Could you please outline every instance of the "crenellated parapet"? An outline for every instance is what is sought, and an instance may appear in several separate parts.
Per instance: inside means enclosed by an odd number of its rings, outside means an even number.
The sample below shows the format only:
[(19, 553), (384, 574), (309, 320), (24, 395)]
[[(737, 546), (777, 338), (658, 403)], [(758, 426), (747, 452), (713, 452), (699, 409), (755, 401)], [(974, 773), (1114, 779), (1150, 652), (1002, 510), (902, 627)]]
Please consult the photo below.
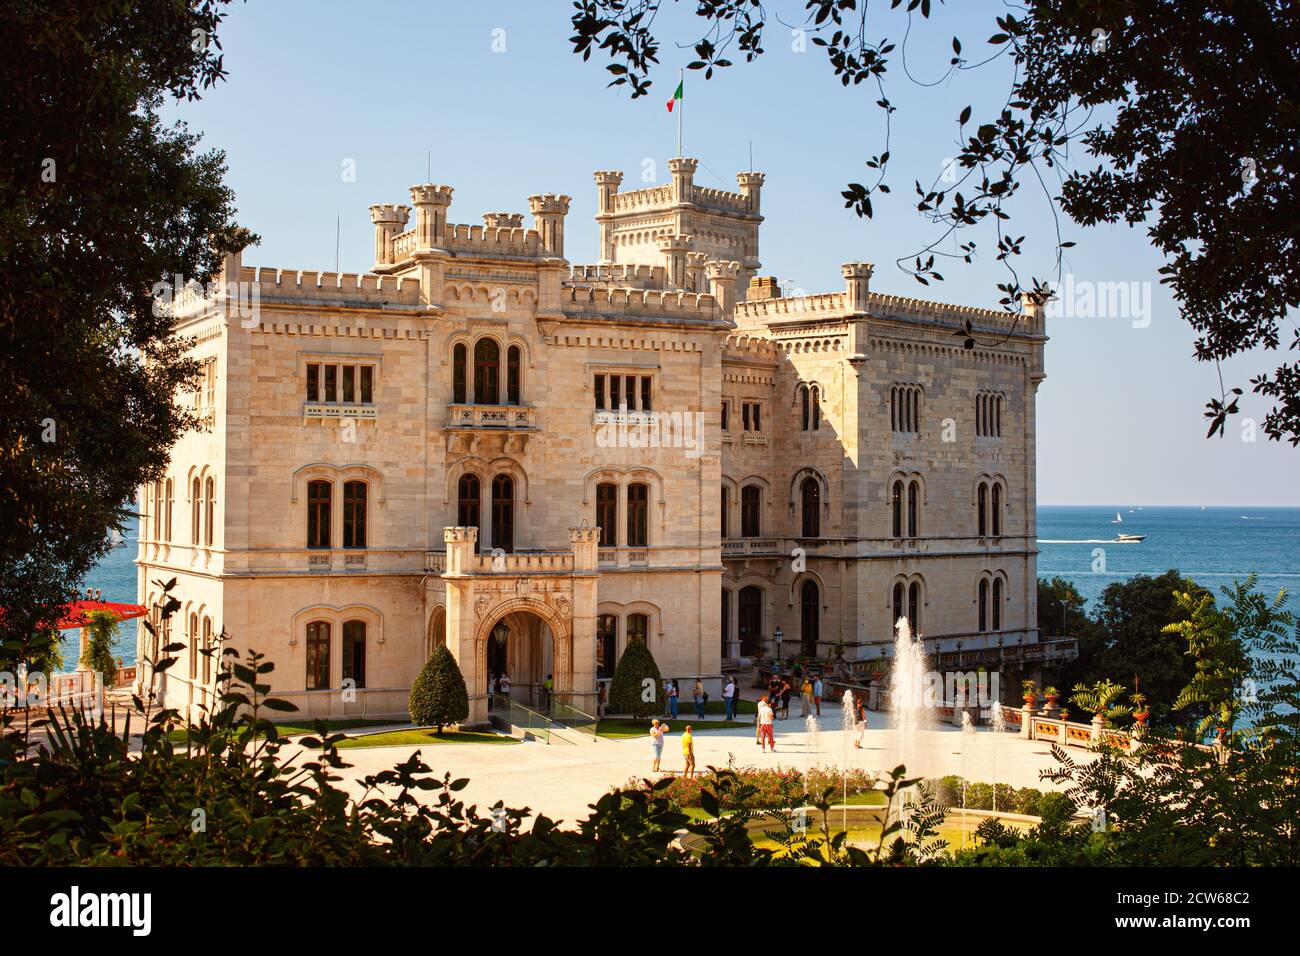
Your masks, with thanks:
[(292, 300), (338, 304), (358, 304), (368, 306), (415, 306), (419, 304), (419, 284), (414, 279), (387, 275), (322, 272), (263, 268), (257, 269), (247, 268), (241, 269), (241, 281), (256, 282), (262, 302)]
[(598, 285), (610, 287), (626, 287), (644, 289), (665, 289), (666, 271), (662, 266), (631, 264), (593, 264), (572, 266), (569, 278), (564, 281), (568, 284), (579, 285)]
[(561, 307), (565, 316), (618, 317), (631, 317), (654, 321), (715, 321), (718, 317), (717, 302), (711, 294), (636, 289), (569, 286), (561, 289)]
[(513, 227), (482, 226), (474, 224), (449, 224), (446, 228), (443, 247), (451, 252), (497, 256), (538, 257), (545, 251), (539, 234), (536, 230)]
[(523, 228), (523, 213), (490, 212), (483, 214), (484, 224), (486, 228)]

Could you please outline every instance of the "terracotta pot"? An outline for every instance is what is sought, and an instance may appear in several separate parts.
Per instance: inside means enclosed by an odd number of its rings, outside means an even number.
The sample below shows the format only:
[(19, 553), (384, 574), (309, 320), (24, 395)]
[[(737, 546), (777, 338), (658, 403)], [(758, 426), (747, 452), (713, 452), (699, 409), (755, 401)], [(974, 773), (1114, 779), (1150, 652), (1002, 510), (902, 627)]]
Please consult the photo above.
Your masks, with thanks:
[(1149, 717), (1149, 712), (1141, 712), (1132, 715), (1139, 725), (1145, 725)]
[(1030, 694), (1023, 695), (1023, 700), (1025, 704), (1031, 706), (1035, 703), (1037, 699), (1036, 695)]

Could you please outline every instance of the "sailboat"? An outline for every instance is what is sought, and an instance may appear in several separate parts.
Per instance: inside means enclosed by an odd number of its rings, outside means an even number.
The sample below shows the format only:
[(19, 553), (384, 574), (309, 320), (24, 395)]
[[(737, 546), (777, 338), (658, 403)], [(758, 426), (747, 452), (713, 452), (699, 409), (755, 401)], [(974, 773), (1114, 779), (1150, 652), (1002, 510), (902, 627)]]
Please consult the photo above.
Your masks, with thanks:
[(1122, 518), (1121, 514), (1117, 511), (1116, 515), (1112, 523), (1122, 523)]

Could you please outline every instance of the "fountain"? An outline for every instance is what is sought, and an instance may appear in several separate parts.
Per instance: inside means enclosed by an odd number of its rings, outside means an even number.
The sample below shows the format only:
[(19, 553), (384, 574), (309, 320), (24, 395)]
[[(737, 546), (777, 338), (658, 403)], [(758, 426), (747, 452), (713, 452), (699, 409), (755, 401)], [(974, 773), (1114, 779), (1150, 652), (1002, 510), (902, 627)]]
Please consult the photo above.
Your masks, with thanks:
[(999, 701), (994, 701), (991, 708), (992, 751), (991, 756), (991, 768), (993, 788), (993, 796), (992, 809), (996, 812), (998, 808), (998, 754), (1001, 736), (1005, 731), (1006, 724), (1002, 706)]
[(852, 692), (846, 688), (842, 698), (842, 726), (843, 752), (841, 769), (843, 788), (844, 819), (843, 826), (847, 832), (847, 775), (849, 767), (851, 741), (854, 733), (855, 725), (855, 704)]
[(967, 790), (969, 776), (968, 761), (975, 738), (975, 726), (969, 711), (963, 710), (962, 715), (961, 777), (962, 805), (962, 841), (963, 849), (967, 844), (968, 835), (967, 796)]
[(820, 753), (821, 744), (820, 737), (820, 721), (814, 714), (810, 713), (805, 717), (806, 749), (815, 756), (810, 758), (810, 767), (815, 765), (816, 755)]
[(890, 710), (893, 716), (898, 763), (905, 765), (908, 775), (914, 777), (922, 776), (930, 769), (921, 756), (922, 734), (930, 725), (931, 717), (924, 696), (927, 667), (924, 645), (918, 640), (914, 640), (907, 619), (901, 616), (897, 621), (894, 662), (890, 678)]

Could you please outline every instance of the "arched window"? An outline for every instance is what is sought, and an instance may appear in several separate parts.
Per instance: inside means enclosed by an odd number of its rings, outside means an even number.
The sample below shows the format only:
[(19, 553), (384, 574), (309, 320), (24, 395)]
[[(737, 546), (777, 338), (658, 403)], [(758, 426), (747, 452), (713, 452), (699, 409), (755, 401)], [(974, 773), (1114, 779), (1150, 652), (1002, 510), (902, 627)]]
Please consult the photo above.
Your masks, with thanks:
[(646, 547), (648, 543), (648, 502), (649, 486), (644, 483), (633, 483), (627, 486), (627, 545), (631, 547)]
[(994, 482), (991, 487), (991, 531), (993, 536), (997, 537), (1002, 535), (1002, 490), (1000, 482)]
[(741, 514), (742, 522), (742, 537), (749, 538), (758, 537), (761, 532), (761, 489), (755, 485), (747, 485), (742, 490)]
[(899, 619), (907, 617), (905, 601), (905, 585), (901, 582), (896, 582), (893, 588), (891, 605), (892, 609), (891, 622), (891, 629), (896, 626)]
[(618, 485), (608, 482), (603, 482), (597, 485), (596, 494), (596, 522), (600, 530), (600, 546), (613, 547), (617, 545), (618, 501)]
[(721, 504), (720, 527), (721, 538), (725, 539), (729, 537), (729, 492), (727, 486), (721, 487)]
[(163, 483), (160, 479), (154, 483), (151, 490), (152, 532), (152, 538), (156, 541), (162, 540), (162, 513), (164, 500)]
[(729, 641), (731, 618), (731, 592), (725, 586), (721, 590), (720, 650), (721, 658), (727, 658), (729, 654)]
[(354, 680), (353, 688), (364, 688), (366, 684), (366, 640), (367, 626), (364, 621), (352, 620), (344, 623), (342, 629), (343, 642), (342, 677), (343, 681)]
[(330, 525), (332, 505), (332, 483), (326, 480), (313, 480), (308, 483), (307, 503), (308, 507), (308, 523), (307, 548), (328, 548), (332, 546)]
[(596, 657), (597, 679), (612, 679), (616, 665), (618, 619), (615, 615), (603, 614), (597, 617), (596, 639)]
[(500, 474), (493, 479), (491, 490), (492, 498), (492, 547), (508, 552), (513, 552), (514, 482), (510, 475)]
[(992, 594), (992, 631), (1000, 631), (1002, 627), (1002, 612), (1003, 592), (1002, 579), (995, 577), (993, 581)]
[(977, 488), (977, 514), (978, 536), (983, 537), (987, 535), (987, 506), (988, 490), (986, 482), (980, 482)]
[(196, 477), (192, 480), (191, 491), (191, 520), (192, 524), (191, 531), (191, 538), (193, 546), (198, 546), (200, 542), (201, 512), (201, 490), (200, 479)]
[(908, 594), (908, 618), (910, 627), (914, 635), (920, 632), (920, 621), (919, 617), (921, 602), (920, 594), (921, 590), (919, 582), (913, 581), (909, 587)]
[(815, 386), (810, 389), (810, 396), (812, 420), (812, 430), (817, 431), (820, 429), (821, 420), (820, 399), (820, 389)]
[(164, 492), (165, 499), (164, 506), (164, 538), (169, 544), (172, 540), (173, 516), (173, 503), (174, 499), (173, 480), (169, 478), (165, 481)]
[(482, 528), (481, 511), (481, 485), (478, 476), (471, 474), (465, 474), (460, 477), (457, 489), (458, 501), (457, 524), (462, 527), (471, 527)]
[(189, 651), (189, 680), (194, 680), (198, 677), (199, 645), (199, 627), (197, 614), (191, 613), (188, 618), (187, 643)]
[(626, 620), (627, 638), (629, 643), (633, 640), (640, 640), (648, 645), (649, 620), (647, 615), (637, 613), (629, 615)]
[(799, 394), (801, 405), (801, 430), (806, 431), (810, 430), (810, 396), (808, 386), (800, 386), (799, 390)]
[(810, 657), (816, 657), (819, 639), (820, 602), (819, 587), (813, 579), (807, 579), (801, 587), (801, 639), (803, 655)]
[(999, 395), (995, 398), (994, 415), (994, 432), (996, 436), (1001, 437), (1002, 433), (1002, 416), (1004, 401), (1003, 396)]
[(914, 480), (909, 483), (908, 490), (908, 527), (907, 534), (909, 538), (918, 536), (918, 517), (920, 502), (920, 483)]
[(980, 579), (978, 587), (978, 632), (984, 632), (987, 630), (988, 592), (988, 579)]
[(474, 357), (474, 400), (476, 404), (498, 404), (500, 399), (499, 382), (499, 368), (500, 360), (499, 347), (495, 340), (488, 338), (482, 338), (475, 344)]
[[(201, 647), (205, 652), (212, 649), (212, 623), (210, 618), (204, 617), (202, 623), (202, 632)], [(211, 681), (212, 659), (212, 654), (204, 654), (202, 668), (204, 685), (209, 686)]]
[(507, 404), (514, 405), (519, 405), (521, 401), (521, 387), (520, 383), (521, 369), (521, 350), (519, 346), (511, 346), (507, 351)]
[(740, 646), (741, 656), (753, 656), (758, 649), (762, 633), (762, 589), (752, 584), (742, 589), (738, 597), (738, 635)]
[(347, 481), (343, 487), (343, 548), (365, 548), (367, 544), (366, 529), (367, 507), (367, 484), (363, 481)]
[(205, 483), (205, 535), (204, 540), (205, 546), (212, 547), (214, 539), (215, 507), (215, 480), (210, 476)]
[(328, 689), (330, 685), (330, 624), (326, 622), (312, 622), (307, 625), (306, 636), (306, 689), (311, 690)]
[(892, 536), (900, 539), (903, 535), (903, 481), (894, 481), (891, 497), (892, 521)]
[(801, 486), (802, 510), (802, 537), (820, 537), (820, 487), (818, 481), (812, 477), (806, 477)]
[(453, 390), (452, 403), (457, 404), (465, 404), (467, 399), (466, 392), (467, 375), (466, 371), (467, 357), (467, 346), (463, 343), (458, 343), (453, 350)]

